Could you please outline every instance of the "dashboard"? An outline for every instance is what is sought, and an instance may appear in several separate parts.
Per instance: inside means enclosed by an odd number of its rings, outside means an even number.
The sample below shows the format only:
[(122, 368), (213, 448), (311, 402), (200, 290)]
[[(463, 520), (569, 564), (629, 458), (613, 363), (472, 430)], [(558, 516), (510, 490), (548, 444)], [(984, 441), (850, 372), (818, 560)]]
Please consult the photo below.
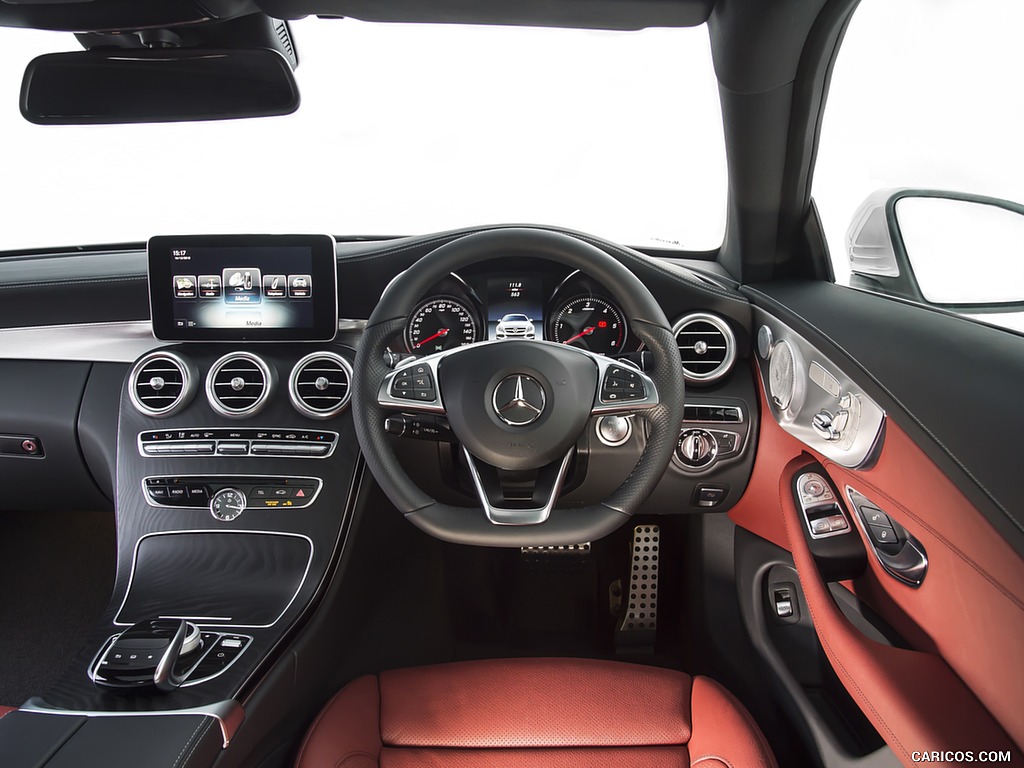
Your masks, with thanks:
[[(119, 564), (110, 605), (75, 664), (35, 711), (151, 711), (189, 710), (236, 697), (258, 681), (290, 630), (315, 605), (342, 551), (369, 484), (352, 409), (357, 350), (374, 330), (367, 322), (391, 281), (435, 249), (478, 230), (376, 242), (338, 242), (326, 237), (275, 243), (245, 238), (153, 238), (148, 253), (139, 250), (0, 260), (0, 424), (0, 471), (10, 509), (115, 509)], [(758, 310), (710, 264), (655, 258), (582, 235), (628, 268), (649, 291), (670, 322), (686, 387), (684, 412), (670, 461), (638, 513), (647, 518), (730, 511), (748, 490), (763, 418), (774, 418), (810, 444), (818, 438), (844, 452), (847, 440), (859, 453), (850, 467), (870, 460), (880, 414), (840, 371), (785, 325)], [(413, 310), (389, 325), (389, 376), (443, 359), (505, 344), (559, 344), (608, 358), (624, 379), (645, 374), (652, 362), (610, 281), (526, 254), (501, 252), (445, 275), (409, 303)], [(503, 511), (513, 502), (535, 503), (522, 493), (546, 468), (480, 470), (454, 436), (446, 417), (396, 401), (387, 405), (383, 437), (412, 482), (432, 497), (466, 515), (482, 515), (483, 484)], [(102, 666), (117, 633), (149, 616), (185, 617), (198, 623), (204, 642), (228, 648), (222, 660), (204, 659), (182, 673), (182, 686), (159, 697), (119, 697), (104, 691), (119, 684)], [(561, 462), (553, 499), (567, 511), (587, 509), (627, 483), (648, 444), (649, 427), (642, 413), (588, 412), (584, 428)], [(300, 259), (282, 264), (275, 246)], [(771, 396), (762, 408), (759, 388)]]

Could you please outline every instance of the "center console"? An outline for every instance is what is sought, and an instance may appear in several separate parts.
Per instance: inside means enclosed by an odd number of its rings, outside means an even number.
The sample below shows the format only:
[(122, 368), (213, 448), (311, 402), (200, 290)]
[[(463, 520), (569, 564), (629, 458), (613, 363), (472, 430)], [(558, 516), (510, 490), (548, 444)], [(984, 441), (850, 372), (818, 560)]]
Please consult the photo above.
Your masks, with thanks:
[[(116, 475), (117, 574), (108, 607), (77, 659), (55, 686), (0, 721), (0, 727), (44, 733), (54, 760), (31, 757), (31, 740), (25, 741), (27, 765), (58, 764), (61, 754), (76, 755), (76, 744), (115, 732), (147, 742), (146, 750), (167, 740), (168, 765), (175, 754), (207, 756), (229, 742), (242, 719), (244, 702), (290, 636), (321, 596), (340, 556), (350, 521), (361, 463), (348, 406), (354, 350), (339, 340), (334, 246), (331, 238), (214, 238), (153, 238), (150, 250), (154, 334), (168, 342), (137, 360), (123, 383), (119, 412)], [(130, 750), (120, 764), (103, 748), (104, 765), (152, 764)], [(156, 730), (154, 719), (173, 721), (174, 727)]]

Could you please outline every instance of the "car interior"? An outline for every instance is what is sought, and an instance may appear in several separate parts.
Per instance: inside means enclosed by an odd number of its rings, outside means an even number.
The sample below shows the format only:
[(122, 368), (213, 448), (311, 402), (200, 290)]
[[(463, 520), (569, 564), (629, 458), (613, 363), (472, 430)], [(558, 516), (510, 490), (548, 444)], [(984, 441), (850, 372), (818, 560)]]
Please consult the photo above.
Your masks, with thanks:
[[(857, 0), (556, 0), (519, 3), (386, 0), (1, 0), (0, 27), (67, 32), (67, 52), (28, 61), (19, 110), (56, 141), (87, 124), (277, 118), (303, 108), (293, 73), (303, 52), (295, 21), (571, 28), (598, 32), (683, 27), (707, 30), (721, 107), (728, 178), (724, 239), (714, 250), (632, 246), (562, 226), (502, 221), (425, 233), (202, 234), (188, 220), (145, 241), (0, 252), (0, 556), (8, 583), (0, 603), (0, 763), (6, 768), (167, 766), (171, 768), (718, 766), (857, 768), (1024, 761), (1024, 495), (1018, 439), (1024, 335), (926, 304), (902, 260), (902, 289), (886, 294), (884, 271), (837, 285), (811, 186), (831, 73)], [(275, 191), (261, 214), (270, 222), (291, 200)], [(855, 238), (856, 258), (871, 261), (872, 247)]]

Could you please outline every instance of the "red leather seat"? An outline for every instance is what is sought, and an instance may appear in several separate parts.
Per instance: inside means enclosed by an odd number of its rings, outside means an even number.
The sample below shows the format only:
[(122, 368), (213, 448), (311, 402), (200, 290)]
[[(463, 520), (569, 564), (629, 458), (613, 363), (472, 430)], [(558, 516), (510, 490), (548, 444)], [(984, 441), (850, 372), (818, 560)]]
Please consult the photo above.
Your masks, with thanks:
[(712, 680), (675, 671), (607, 661), (564, 659), (518, 659), (466, 662), (391, 671), (354, 680), (330, 700), (311, 727), (297, 759), (297, 768), (595, 768), (602, 765), (617, 768), (764, 768), (777, 765), (760, 730), (739, 702)]

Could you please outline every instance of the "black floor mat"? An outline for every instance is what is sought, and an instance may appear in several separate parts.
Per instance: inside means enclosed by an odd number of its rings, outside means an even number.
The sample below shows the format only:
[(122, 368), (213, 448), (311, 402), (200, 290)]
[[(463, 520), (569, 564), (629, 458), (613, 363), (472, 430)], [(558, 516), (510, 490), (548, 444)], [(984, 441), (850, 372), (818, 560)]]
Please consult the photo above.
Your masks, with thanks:
[(114, 512), (44, 512), (22, 513), (0, 512), (0, 558), (3, 580), (0, 596), (0, 705), (20, 705), (30, 696), (42, 693), (55, 682), (80, 648), (87, 632), (99, 618), (108, 601), (114, 577), (116, 560)]
[[(343, 683), (356, 674), (391, 668), (469, 659), (520, 656), (569, 656), (615, 659), (614, 632), (616, 622), (609, 612), (609, 587), (615, 579), (629, 580), (632, 525), (594, 544), (587, 558), (558, 555), (524, 557), (519, 550), (461, 546), (439, 542), (414, 528), (375, 490), (353, 545), (354, 558), (346, 578), (354, 592), (341, 675)], [(643, 663), (680, 667), (684, 659), (680, 627), (687, 627), (678, 581), (681, 575), (675, 562), (666, 563), (663, 570), (663, 611), (656, 655), (629, 659)], [(682, 552), (683, 526), (677, 521), (664, 521), (663, 530), (669, 557)]]

